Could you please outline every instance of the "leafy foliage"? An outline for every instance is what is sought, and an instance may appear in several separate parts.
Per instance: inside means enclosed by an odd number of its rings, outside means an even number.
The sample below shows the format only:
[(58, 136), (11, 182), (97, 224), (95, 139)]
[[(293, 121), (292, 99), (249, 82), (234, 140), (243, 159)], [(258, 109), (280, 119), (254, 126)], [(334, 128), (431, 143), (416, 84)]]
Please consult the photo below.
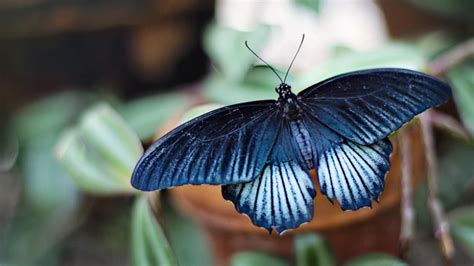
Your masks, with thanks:
[(453, 96), (456, 102), (463, 122), (466, 127), (470, 132), (473, 137), (474, 135), (474, 73), (474, 60), (472, 60), (455, 68), (450, 71), (448, 76), (453, 86)]
[(474, 207), (465, 207), (456, 210), (449, 214), (449, 218), (450, 224), (451, 222), (452, 233), (455, 239), (459, 241), (459, 242), (470, 255), (474, 256)]
[[(472, 158), (474, 158), (474, 147), (472, 144), (454, 137), (447, 134), (443, 134), (440, 141), (438, 151), (438, 164), (437, 169), (439, 177), (438, 179), (439, 189), (438, 194), (443, 206), (448, 210), (455, 208), (460, 204), (466, 196), (472, 183), (472, 176), (474, 176), (474, 168), (472, 168)], [(428, 191), (426, 186), (421, 186), (415, 191), (414, 196), (416, 209), (417, 221), (424, 226), (430, 224), (430, 215), (426, 200)]]
[(164, 124), (170, 119), (186, 110), (190, 107), (191, 103), (190, 97), (182, 93), (170, 93), (168, 94), (161, 94), (138, 99), (127, 103), (119, 107), (118, 111), (129, 126), (138, 136), (144, 142), (150, 141)]
[(211, 24), (204, 35), (204, 46), (207, 53), (211, 58), (212, 62), (214, 62), (225, 77), (230, 80), (236, 82), (242, 81), (255, 60), (255, 56), (243, 47), (246, 40), (256, 53), (265, 45), (265, 41), (268, 37), (271, 29), (267, 26), (262, 25), (252, 32), (242, 32), (217, 24)]
[(247, 266), (262, 265), (285, 266), (290, 266), (289, 262), (279, 258), (262, 252), (250, 251), (246, 251), (244, 252), (240, 252), (234, 255), (231, 260), (231, 266)]
[(79, 123), (76, 127), (65, 132), (57, 146), (56, 152), (59, 160), (78, 186), (87, 191), (98, 193), (130, 193), (134, 191), (131, 186), (129, 181), (134, 165), (138, 160), (143, 151), (140, 141), (136, 135), (116, 112), (111, 107), (106, 104), (98, 104), (82, 116)]
[(296, 2), (304, 7), (306, 7), (310, 10), (315, 11), (313, 12), (319, 13), (321, 6), (321, 4), (322, 0), (296, 0)]
[(169, 266), (177, 265), (176, 259), (161, 227), (157, 222), (151, 210), (146, 197), (142, 196), (136, 200), (132, 217), (132, 245), (133, 265), (148, 266), (158, 265)]
[(8, 134), (15, 136), (18, 142), (17, 163), (21, 176), (23, 194), (18, 215), (13, 218), (12, 227), (5, 236), (6, 242), (0, 242), (0, 256), (8, 258), (10, 262), (22, 265), (35, 264), (50, 264), (56, 261), (59, 243), (79, 225), (80, 221), (74, 218), (78, 211), (81, 201), (81, 197), (77, 189), (64, 172), (61, 166), (54, 157), (54, 146), (61, 130), (75, 119), (76, 113), (90, 102), (89, 95), (75, 91), (52, 96), (21, 109), (13, 119)]
[(420, 7), (433, 13), (453, 19), (458, 20), (472, 20), (470, 11), (474, 9), (474, 4), (472, 1), (458, 0), (408, 0), (412, 3)]
[(163, 223), (172, 248), (176, 256), (179, 266), (210, 265), (212, 265), (210, 251), (207, 246), (203, 244), (206, 240), (202, 230), (197, 230), (197, 225), (192, 220), (184, 216), (170, 206), (169, 202), (165, 199), (160, 213), (163, 215)]
[(321, 236), (314, 234), (303, 234), (295, 237), (295, 248), (296, 266), (329, 266), (336, 265), (335, 259), (330, 250)]
[(6, 130), (4, 130), (0, 125), (0, 173), (9, 171), (14, 165), (18, 157), (19, 149), (19, 143), (17, 138), (12, 134)]
[(374, 254), (370, 254), (362, 256), (352, 260), (345, 264), (347, 266), (377, 266), (381, 265), (388, 266), (404, 266), (409, 265), (391, 256), (385, 254), (373, 253)]

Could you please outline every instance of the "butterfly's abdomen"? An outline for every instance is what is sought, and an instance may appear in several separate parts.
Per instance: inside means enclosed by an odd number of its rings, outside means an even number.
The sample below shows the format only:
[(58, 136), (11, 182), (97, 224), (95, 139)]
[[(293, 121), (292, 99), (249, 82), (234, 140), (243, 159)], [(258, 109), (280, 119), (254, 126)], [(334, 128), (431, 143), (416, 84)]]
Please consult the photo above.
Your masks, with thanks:
[(302, 157), (306, 165), (309, 169), (313, 168), (314, 164), (313, 163), (313, 157), (312, 144), (308, 130), (306, 128), (300, 119), (297, 119), (290, 122), (292, 134), (298, 147)]

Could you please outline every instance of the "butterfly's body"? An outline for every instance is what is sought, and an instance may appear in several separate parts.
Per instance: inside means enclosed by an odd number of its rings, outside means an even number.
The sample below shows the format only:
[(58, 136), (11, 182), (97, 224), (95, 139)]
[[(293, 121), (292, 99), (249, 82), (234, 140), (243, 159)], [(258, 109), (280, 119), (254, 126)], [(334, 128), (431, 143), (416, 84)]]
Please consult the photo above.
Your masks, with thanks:
[(315, 168), (320, 190), (331, 202), (337, 200), (343, 210), (354, 210), (372, 205), (372, 200), (377, 200), (384, 189), (384, 178), (390, 167), (390, 156), (393, 150), (388, 136), (422, 111), (445, 102), (450, 95), (450, 88), (439, 80), (415, 71), (388, 68), (357, 71), (340, 75), (315, 84), (296, 95), (284, 81), (276, 88), (278, 99), (243, 103), (220, 108), (189, 121), (164, 136), (150, 147), (137, 164), (132, 177), (132, 186), (147, 191), (189, 184), (221, 184), (224, 198), (233, 202), (237, 210), (248, 215), (253, 223), (270, 231), (274, 229), (280, 233), (311, 220), (313, 216), (313, 202), (316, 192), (309, 170)]
[(301, 118), (297, 118), (293, 120), (289, 121), (291, 132), (300, 153), (307, 167), (307, 169), (311, 169), (315, 167), (314, 160), (313, 156), (314, 152), (312, 147), (314, 146), (309, 132)]
[(304, 114), (297, 96), (291, 91), (291, 86), (283, 83), (276, 88), (276, 92), (280, 95), (276, 103), (279, 112), (282, 118), (290, 129), (291, 134), (296, 144), (301, 156), (305, 163), (308, 169), (312, 169), (314, 166), (313, 154), (311, 137), (308, 130), (304, 124), (302, 115)]

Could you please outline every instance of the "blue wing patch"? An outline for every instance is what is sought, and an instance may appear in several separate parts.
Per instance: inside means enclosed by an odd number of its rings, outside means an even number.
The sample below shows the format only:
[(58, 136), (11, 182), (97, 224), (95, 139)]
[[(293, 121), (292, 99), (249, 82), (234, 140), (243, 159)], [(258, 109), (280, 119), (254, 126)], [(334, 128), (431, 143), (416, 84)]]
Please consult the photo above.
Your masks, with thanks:
[(222, 186), (222, 192), (224, 198), (233, 202), (237, 210), (241, 213), (247, 214), (254, 224), (264, 228), (270, 232), (275, 229), (279, 234), (286, 230), (295, 228), (305, 222), (309, 222), (313, 216), (313, 202), (315, 195), (314, 185), (308, 171), (305, 167), (298, 152), (297, 152), (287, 127), (283, 126), (273, 148), (267, 164), (259, 177), (251, 182), (242, 184)]
[(330, 200), (337, 199), (340, 205), (343, 210), (356, 210), (362, 207), (367, 207), (371, 206), (371, 199), (377, 200), (384, 188), (384, 181), (385, 175), (390, 167), (390, 162), (389, 157), (392, 151), (392, 146), (389, 140), (385, 139), (374, 144), (367, 146), (357, 144), (346, 140), (341, 143), (335, 143), (322, 152), (319, 158), (318, 175), (318, 179), (322, 193), (326, 195)]
[(253, 181), (243, 184), (223, 186), (222, 190), (224, 198), (233, 202), (237, 210), (241, 213), (247, 214), (254, 224), (264, 228), (270, 232), (275, 229), (279, 234), (288, 229), (295, 228), (305, 222), (309, 222), (313, 216), (313, 201), (315, 194), (314, 186), (310, 177), (307, 171), (302, 169), (299, 165), (289, 162), (280, 162), (280, 163), (267, 165), (260, 177)]
[(276, 115), (275, 101), (260, 101), (234, 105), (221, 108), (198, 117), (180, 126), (167, 134), (153, 144), (145, 153), (135, 167), (131, 182), (134, 187), (141, 190), (149, 191), (187, 184), (232, 184), (250, 181), (259, 176), (267, 160), (276, 137), (279, 119)]
[(437, 106), (447, 101), (451, 93), (449, 86), (437, 79), (419, 72), (402, 69), (384, 68), (386, 69), (372, 69), (352, 72), (336, 76), (321, 82), (306, 89), (298, 95), (306, 106), (321, 122), (346, 138), (359, 144), (371, 144), (386, 137), (410, 120), (416, 115), (431, 107)]
[(314, 154), (316, 163), (314, 167), (316, 169), (321, 192), (331, 201), (337, 199), (340, 205), (343, 210), (354, 210), (364, 207), (371, 206), (371, 199), (377, 200), (384, 188), (384, 178), (390, 167), (390, 157), (392, 150), (392, 145), (388, 139), (384, 139), (371, 145), (361, 145), (353, 142), (345, 138), (319, 122), (316, 116), (310, 112), (305, 112), (304, 121), (305, 125), (312, 136)]

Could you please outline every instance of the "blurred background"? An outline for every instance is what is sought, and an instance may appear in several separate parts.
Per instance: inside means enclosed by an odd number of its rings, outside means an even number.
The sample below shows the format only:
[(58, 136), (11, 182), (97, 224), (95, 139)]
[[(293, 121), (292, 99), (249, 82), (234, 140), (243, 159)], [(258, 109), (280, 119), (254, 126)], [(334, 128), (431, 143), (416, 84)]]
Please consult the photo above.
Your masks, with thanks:
[[(5, 0), (0, 6), (0, 265), (337, 265), (472, 265), (474, 261), (474, 141), (474, 2), (469, 0), (269, 0), (262, 1), (213, 0)], [(224, 105), (245, 101), (274, 98), (278, 79), (244, 47), (244, 40), (267, 61), (283, 72), (289, 64), (304, 32), (306, 39), (290, 73), (289, 82), (297, 92), (323, 79), (342, 72), (373, 67), (401, 67), (421, 71), (446, 80), (453, 87), (453, 99), (426, 116), (435, 138), (434, 150), (420, 145), (420, 152), (435, 155), (434, 165), (414, 176), (412, 204), (404, 205), (399, 179), (392, 178), (393, 196), (374, 210), (358, 215), (338, 213), (314, 218), (317, 222), (282, 238), (270, 236), (254, 227), (221, 199), (219, 188), (195, 188), (157, 193), (141, 193), (130, 186), (131, 171), (144, 149), (155, 139), (186, 119)], [(415, 214), (415, 225), (406, 233), (406, 207)], [(444, 211), (438, 216), (431, 203), (439, 200)], [(424, 168), (424, 158), (412, 162), (413, 168)], [(418, 144), (421, 132), (409, 135)], [(451, 230), (446, 234), (446, 222)]]

